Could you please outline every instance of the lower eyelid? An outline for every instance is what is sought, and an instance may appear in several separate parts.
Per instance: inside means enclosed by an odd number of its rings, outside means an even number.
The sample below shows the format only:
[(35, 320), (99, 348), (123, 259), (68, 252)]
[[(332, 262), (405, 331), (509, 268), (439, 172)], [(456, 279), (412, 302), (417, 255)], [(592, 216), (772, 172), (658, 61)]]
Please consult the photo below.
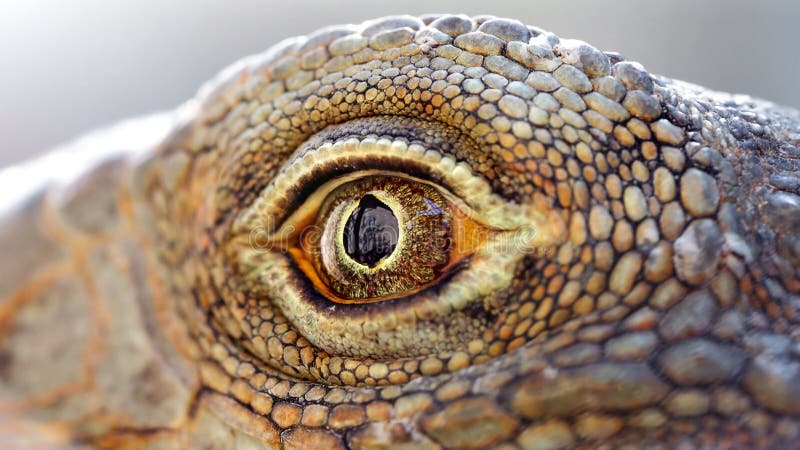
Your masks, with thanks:
[[(454, 352), (464, 348), (470, 340), (478, 338), (484, 330), (493, 326), (488, 322), (477, 328), (469, 327), (460, 330), (458, 324), (473, 324), (474, 315), (468, 312), (470, 305), (484, 307), (477, 302), (487, 292), (505, 288), (510, 284), (516, 258), (484, 256), (479, 269), (471, 272), (469, 268), (459, 271), (443, 287), (423, 292), (414, 296), (387, 303), (348, 305), (332, 305), (303, 282), (303, 275), (293, 268), (288, 257), (279, 253), (258, 254), (259, 264), (254, 265), (244, 276), (252, 280), (260, 280), (266, 298), (312, 343), (332, 356), (367, 357), (379, 360), (390, 358), (414, 358), (423, 357), (430, 353)], [(487, 283), (477, 284), (481, 272), (494, 269), (497, 274)], [(426, 352), (419, 353), (420, 348), (429, 348)], [(273, 279), (281, 279), (282, 283), (273, 283)], [(371, 328), (372, 334), (366, 331)]]
[[(437, 334), (439, 320), (446, 317), (450, 325), (454, 315), (465, 314), (473, 307), (487, 307), (481, 299), (493, 302), (488, 297), (509, 287), (513, 281), (517, 266), (522, 258), (534, 251), (548, 235), (526, 235), (526, 230), (513, 230), (498, 233), (496, 238), (487, 243), (487, 248), (477, 251), (470, 259), (470, 264), (453, 273), (447, 280), (421, 292), (405, 298), (370, 304), (334, 304), (324, 299), (309, 282), (300, 270), (294, 267), (291, 262), (294, 258), (279, 251), (252, 248), (245, 243), (230, 242), (228, 249), (242, 279), (242, 284), (259, 286), (265, 300), (284, 314), (303, 336), (330, 355), (352, 355), (379, 359), (387, 357), (419, 357), (415, 349), (449, 345), (436, 351), (456, 351), (466, 346), (470, 339), (476, 338), (489, 323), (478, 329), (472, 326), (460, 331), (448, 325), (445, 329), (460, 333), (460, 339)], [(344, 345), (341, 333), (350, 325), (361, 322), (374, 328), (380, 337), (359, 334), (366, 331), (359, 326), (347, 332), (345, 341), (350, 345)], [(384, 321), (389, 314), (397, 316), (396, 323)], [(426, 337), (424, 345), (419, 340)], [(398, 324), (404, 324), (402, 330)]]

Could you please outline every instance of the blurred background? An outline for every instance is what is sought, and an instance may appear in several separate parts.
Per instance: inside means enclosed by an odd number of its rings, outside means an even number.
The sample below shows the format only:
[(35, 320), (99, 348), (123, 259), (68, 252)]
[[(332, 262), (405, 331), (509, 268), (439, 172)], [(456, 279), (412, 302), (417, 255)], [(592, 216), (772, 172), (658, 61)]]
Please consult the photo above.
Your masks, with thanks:
[(329, 1), (181, 0), (0, 0), (0, 167), (23, 160), (89, 130), (128, 117), (171, 108), (191, 97), (205, 80), (239, 57), (264, 50), (285, 37), (307, 33), (328, 24), (354, 22), (389, 14), (441, 12), (458, 12), (512, 17), (568, 37), (582, 39), (603, 50), (619, 52), (644, 64), (650, 71), (727, 91), (746, 93), (800, 108), (800, 3), (792, 0), (764, 2), (739, 0), (617, 1), (560, 1), (452, 0), (443, 1), (409, 0), (382, 3), (372, 0)]

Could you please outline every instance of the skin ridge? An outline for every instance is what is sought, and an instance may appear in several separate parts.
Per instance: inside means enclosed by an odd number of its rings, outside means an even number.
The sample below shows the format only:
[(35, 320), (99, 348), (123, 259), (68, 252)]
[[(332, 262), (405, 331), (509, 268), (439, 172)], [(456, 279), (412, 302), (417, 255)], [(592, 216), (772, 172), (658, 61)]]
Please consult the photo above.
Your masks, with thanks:
[[(0, 267), (0, 416), (9, 418), (0, 435), (18, 448), (68, 448), (72, 443), (97, 448), (234, 448), (598, 448), (800, 448), (800, 149), (800, 115), (791, 109), (652, 75), (635, 62), (509, 19), (457, 16), (399, 16), (325, 30), (289, 40), (231, 66), (168, 119), (170, 127), (147, 127), (155, 138), (138, 149), (124, 139), (102, 145), (131, 150), (97, 158), (98, 167), (81, 167), (64, 183), (46, 181), (53, 165), (28, 166), (26, 172), (45, 180), (26, 202), (6, 208), (0, 218), (0, 242), (4, 251)], [(432, 301), (412, 311), (422, 325), (466, 311), (475, 322), (454, 322), (444, 333), (464, 350), (426, 353), (428, 331), (421, 331), (407, 356), (385, 361), (339, 357), (313, 345), (314, 336), (303, 336), (271, 301), (263, 281), (245, 276), (241, 261), (225, 247), (234, 220), (254, 202), (294, 151), (321, 134), (352, 136), (352, 123), (365, 123), (362, 135), (415, 138), (381, 119), (397, 115), (428, 123), (423, 131), (434, 136), (446, 129), (458, 129), (475, 148), (432, 147), (468, 163), (506, 203), (528, 205), (547, 217), (553, 229), (543, 230), (552, 251), (524, 255), (514, 264), (511, 284), (465, 306)], [(36, 276), (61, 263), (66, 267), (57, 280), (78, 285), (72, 292), (39, 285)], [(388, 327), (392, 318), (377, 311), (360, 326)], [(73, 358), (68, 350), (92, 348), (105, 349), (90, 359)], [(340, 330), (318, 329), (357, 347), (344, 325)], [(32, 404), (27, 392), (55, 392)], [(87, 337), (70, 332), (83, 326)]]

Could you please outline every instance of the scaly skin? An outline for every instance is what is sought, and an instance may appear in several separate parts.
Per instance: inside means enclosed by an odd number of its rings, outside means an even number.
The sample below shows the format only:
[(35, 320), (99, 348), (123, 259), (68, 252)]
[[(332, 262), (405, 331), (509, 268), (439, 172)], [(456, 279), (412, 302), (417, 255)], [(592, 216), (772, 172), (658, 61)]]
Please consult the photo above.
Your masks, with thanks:
[[(0, 208), (0, 441), (6, 448), (598, 448), (800, 448), (800, 129), (797, 112), (747, 97), (724, 94), (649, 74), (640, 65), (514, 21), (446, 16), (386, 18), (356, 26), (337, 27), (292, 40), (235, 64), (177, 112), (131, 122), (82, 140), (42, 160), (0, 172), (5, 199)], [(328, 178), (363, 169), (399, 170), (436, 183), (474, 181), (484, 189), (452, 189), (485, 220), (534, 229), (533, 245), (474, 255), (456, 274), (415, 295), (362, 306), (330, 306), (284, 252), (240, 244), (257, 229), (245, 217), (281, 220)], [(278, 171), (300, 154), (318, 155), (333, 148), (341, 150), (333, 164), (304, 158), (294, 171)], [(281, 192), (281, 176), (299, 188)], [(318, 163), (308, 178), (291, 178)]]

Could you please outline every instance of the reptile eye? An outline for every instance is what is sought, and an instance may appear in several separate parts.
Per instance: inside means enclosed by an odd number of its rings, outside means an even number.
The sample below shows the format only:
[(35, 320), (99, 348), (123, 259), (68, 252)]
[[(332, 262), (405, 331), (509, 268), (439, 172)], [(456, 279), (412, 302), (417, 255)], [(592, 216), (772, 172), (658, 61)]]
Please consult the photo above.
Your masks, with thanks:
[[(496, 194), (485, 179), (451, 153), (471, 144), (444, 128), (441, 134), (454, 140), (430, 145), (385, 137), (339, 137), (344, 131), (332, 127), (300, 146), (252, 203), (233, 222), (225, 261), (232, 265), (217, 272), (234, 274), (220, 281), (237, 288), (224, 297), (241, 299), (240, 323), (232, 332), (245, 348), (273, 367), (291, 375), (338, 384), (368, 384), (379, 380), (362, 377), (373, 363), (380, 374), (388, 360), (393, 374), (380, 382), (401, 383), (430, 370), (424, 359), (459, 354), (449, 371), (486, 360), (497, 349), (482, 348), (466, 359), (468, 344), (499, 333), (497, 317), (504, 312), (503, 300), (494, 296), (511, 285), (516, 268), (540, 243), (551, 241), (557, 229), (543, 208), (511, 202)], [(407, 123), (395, 121), (394, 126), (410, 132), (431, 126), (410, 119)], [(271, 337), (270, 333), (289, 328), (293, 333), (287, 342)], [(349, 125), (358, 129), (369, 128), (367, 123)], [(341, 367), (357, 368), (358, 377)]]
[[(360, 303), (375, 302), (408, 295), (419, 291), (438, 281), (481, 246), (492, 233), (491, 229), (480, 224), (465, 214), (448, 193), (428, 183), (399, 176), (378, 175), (365, 177), (339, 185), (327, 194), (314, 218), (298, 217), (283, 225), (297, 231), (289, 236), (287, 249), (305, 274), (325, 297), (336, 303)], [(297, 228), (295, 220), (313, 225)]]

